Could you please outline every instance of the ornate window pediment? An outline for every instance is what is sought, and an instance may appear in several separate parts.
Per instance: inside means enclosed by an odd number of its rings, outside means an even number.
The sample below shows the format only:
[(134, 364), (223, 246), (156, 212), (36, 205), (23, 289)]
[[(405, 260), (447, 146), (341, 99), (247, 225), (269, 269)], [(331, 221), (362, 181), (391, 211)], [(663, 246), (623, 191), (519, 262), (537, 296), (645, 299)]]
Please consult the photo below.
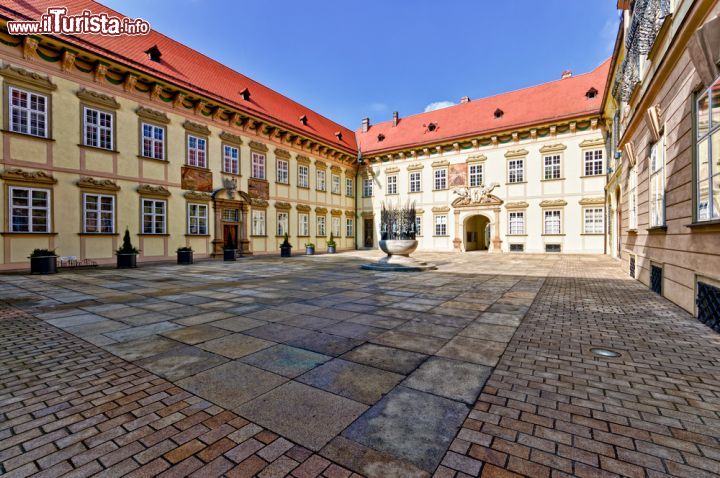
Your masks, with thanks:
[(567, 205), (567, 201), (561, 199), (558, 199), (554, 200), (545, 200), (540, 203), (540, 207), (562, 207)]
[(315, 210), (316, 214), (320, 215), (324, 215), (328, 212), (327, 208), (321, 207), (316, 207)]
[(269, 149), (264, 143), (261, 143), (253, 140), (249, 142), (249, 147), (254, 150), (264, 153), (268, 153)]
[(530, 153), (525, 149), (521, 149), (517, 150), (511, 150), (507, 151), (504, 155), (506, 158), (510, 158), (523, 157), (528, 155)]
[(342, 214), (342, 210), (338, 209), (332, 209), (330, 212), (332, 216), (341, 216)]
[(583, 198), (579, 200), (579, 204), (584, 206), (587, 205), (602, 205), (606, 202), (605, 201), (604, 197), (592, 197), (588, 198)]
[(183, 127), (188, 131), (198, 134), (207, 136), (211, 134), (210, 129), (206, 125), (189, 121), (188, 119), (183, 123)]
[(598, 139), (586, 140), (582, 141), (579, 146), (582, 148), (593, 147), (604, 146), (605, 144), (605, 139), (601, 138), (596, 138)]
[(302, 204), (298, 204), (297, 203), (296, 208), (299, 212), (309, 212), (311, 211), (311, 207), (308, 205)]
[(289, 160), (291, 157), (291, 153), (288, 151), (283, 149), (277, 148), (274, 151), (275, 157), (279, 159)]
[(559, 152), (563, 151), (568, 148), (567, 147), (566, 145), (562, 144), (555, 144), (551, 145), (547, 145), (543, 146), (540, 150), (540, 153), (544, 153), (542, 154), (548, 153)]
[(241, 137), (237, 135), (223, 131), (219, 134), (219, 138), (223, 141), (236, 145), (242, 145), (243, 141)]
[(155, 186), (147, 184), (143, 184), (137, 187), (137, 192), (140, 194), (146, 196), (154, 196), (167, 197), (171, 195), (170, 191), (166, 188), (162, 186)]
[(506, 203), (505, 205), (506, 209), (524, 209), (529, 207), (528, 203), (524, 201), (516, 201), (518, 202), (514, 202)]
[(43, 171), (25, 171), (21, 169), (9, 169), (0, 174), (0, 178), (7, 181), (22, 182), (26, 182), (40, 184), (56, 184), (57, 180), (51, 175)]
[(389, 167), (391, 168), (387, 168), (384, 170), (385, 174), (390, 174), (397, 173), (401, 170), (400, 169), (399, 167)]
[(210, 193), (194, 191), (189, 191), (183, 194), (185, 198), (190, 201), (199, 201), (208, 202), (213, 199)]
[(120, 105), (114, 97), (103, 93), (81, 88), (76, 94), (81, 101), (94, 104), (101, 107), (113, 109), (119, 109)]
[(292, 206), (291, 205), (290, 203), (286, 202), (275, 201), (275, 209), (280, 210), (290, 210)]
[(309, 165), (311, 162), (310, 158), (306, 156), (302, 155), (297, 155), (296, 157), (296, 161), (300, 164), (304, 164)]
[(408, 171), (413, 171), (420, 170), (424, 168), (424, 165), (421, 163), (414, 163), (407, 166), (407, 168)]
[(470, 156), (466, 159), (466, 163), (474, 163), (483, 162), (487, 160), (487, 156), (483, 154), (479, 154)]
[(57, 86), (50, 80), (48, 76), (37, 73), (15, 66), (7, 64), (0, 70), (0, 75), (8, 79), (14, 80), (15, 82), (24, 84), (30, 87), (47, 91), (51, 91), (57, 89)]
[(91, 189), (111, 191), (119, 191), (121, 188), (117, 184), (117, 183), (109, 179), (103, 179), (99, 180), (91, 177), (82, 177), (76, 183), (78, 187), (87, 189)]
[(170, 123), (169, 117), (163, 112), (150, 109), (143, 106), (139, 106), (135, 112), (142, 118), (159, 123), (166, 124)]

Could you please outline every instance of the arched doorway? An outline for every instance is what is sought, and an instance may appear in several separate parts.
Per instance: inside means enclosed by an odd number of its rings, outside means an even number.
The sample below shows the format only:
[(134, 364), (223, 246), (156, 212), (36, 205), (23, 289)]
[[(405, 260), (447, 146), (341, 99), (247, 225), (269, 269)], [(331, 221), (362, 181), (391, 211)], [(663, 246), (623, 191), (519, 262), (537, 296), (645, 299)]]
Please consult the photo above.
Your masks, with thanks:
[(488, 218), (480, 214), (467, 217), (464, 222), (464, 251), (488, 250), (491, 236), (490, 231), (491, 226)]

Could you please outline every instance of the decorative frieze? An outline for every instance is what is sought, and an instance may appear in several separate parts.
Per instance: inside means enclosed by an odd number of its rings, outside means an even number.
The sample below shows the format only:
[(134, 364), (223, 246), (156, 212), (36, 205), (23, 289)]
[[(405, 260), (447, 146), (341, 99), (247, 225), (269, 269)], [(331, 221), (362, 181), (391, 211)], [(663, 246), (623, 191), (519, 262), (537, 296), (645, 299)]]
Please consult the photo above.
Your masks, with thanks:
[(263, 153), (267, 153), (269, 150), (268, 146), (263, 143), (258, 142), (253, 140), (252, 139), (249, 143), (249, 147), (253, 150)]
[(0, 73), (4, 78), (13, 80), (16, 82), (38, 89), (49, 91), (57, 89), (57, 85), (51, 82), (48, 76), (39, 74), (22, 68), (6, 64), (0, 71)]
[(289, 210), (292, 208), (291, 204), (287, 202), (275, 201), (274, 205), (276, 210)]
[(183, 194), (185, 198), (190, 201), (197, 201), (208, 202), (212, 200), (212, 194), (205, 192), (189, 191)]
[(479, 154), (470, 156), (466, 159), (466, 163), (476, 163), (483, 162), (487, 160), (487, 157), (483, 154)]
[(332, 209), (330, 212), (332, 216), (341, 216), (342, 214), (342, 210), (338, 209)]
[(446, 167), (450, 164), (448, 160), (438, 160), (440, 161), (435, 161), (431, 164), (432, 168), (439, 168)]
[(0, 178), (7, 181), (22, 182), (41, 184), (56, 184), (57, 180), (51, 175), (43, 171), (25, 171), (21, 169), (9, 169), (0, 174)]
[(291, 153), (288, 151), (283, 149), (277, 148), (274, 151), (274, 153), (276, 158), (286, 160), (290, 160), (291, 158)]
[(435, 213), (446, 213), (450, 211), (451, 210), (449, 206), (436, 206), (432, 208), (432, 212)]
[(551, 153), (564, 151), (567, 147), (566, 145), (562, 144), (554, 144), (550, 145), (546, 145), (541, 148), (540, 149), (540, 153)]
[(315, 213), (318, 215), (323, 215), (327, 214), (328, 211), (327, 208), (323, 207), (315, 207)]
[(528, 203), (524, 201), (515, 201), (517, 202), (513, 202), (507, 203), (505, 205), (506, 209), (524, 209), (529, 207)]
[(554, 200), (545, 200), (540, 203), (540, 207), (562, 207), (567, 205), (567, 201), (561, 199), (558, 199)]
[(297, 204), (296, 207), (297, 211), (302, 212), (309, 212), (311, 211), (311, 207), (309, 205), (301, 204)]
[(171, 194), (169, 190), (163, 186), (157, 185), (141, 184), (143, 185), (138, 186), (137, 191), (140, 194), (144, 196), (148, 196), (169, 197)]
[(78, 187), (85, 189), (89, 189), (109, 191), (119, 191), (121, 188), (117, 184), (117, 183), (109, 179), (100, 179), (100, 180), (90, 177), (82, 177), (76, 183)]
[(206, 136), (210, 135), (211, 133), (210, 129), (206, 125), (186, 120), (183, 124), (183, 128), (190, 132)]
[(302, 155), (297, 155), (296, 158), (297, 163), (307, 165), (309, 165), (311, 162), (310, 158), (306, 156)]
[(414, 163), (407, 166), (407, 168), (408, 171), (415, 171), (420, 170), (424, 168), (424, 164), (420, 163)]
[(119, 109), (120, 105), (114, 97), (103, 93), (82, 88), (76, 93), (79, 99), (85, 102), (90, 103), (106, 108)]
[(163, 112), (157, 111), (143, 106), (139, 106), (136, 111), (139, 116), (150, 121), (165, 124), (171, 123), (169, 117)]
[(591, 197), (587, 198), (583, 198), (579, 200), (579, 204), (584, 206), (591, 205), (602, 205), (606, 202), (605, 201), (604, 197)]
[(521, 149), (517, 150), (510, 150), (505, 153), (504, 156), (509, 159), (510, 158), (517, 158), (526, 156), (530, 153), (525, 149)]
[(219, 134), (219, 137), (222, 141), (236, 145), (242, 145), (243, 143), (242, 139), (240, 136), (230, 133), (224, 131)]
[(582, 148), (604, 146), (606, 141), (602, 138), (596, 138), (598, 139), (586, 140), (582, 141), (579, 146)]

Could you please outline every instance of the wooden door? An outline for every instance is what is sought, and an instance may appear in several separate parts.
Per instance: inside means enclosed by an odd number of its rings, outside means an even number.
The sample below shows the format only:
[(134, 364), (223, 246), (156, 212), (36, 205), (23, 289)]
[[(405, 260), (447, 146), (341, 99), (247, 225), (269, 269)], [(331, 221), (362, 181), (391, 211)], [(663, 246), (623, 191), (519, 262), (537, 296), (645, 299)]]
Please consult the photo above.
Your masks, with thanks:
[(364, 219), (364, 226), (363, 230), (364, 234), (364, 247), (373, 247), (374, 243), (373, 234), (374, 225), (373, 224), (373, 219)]

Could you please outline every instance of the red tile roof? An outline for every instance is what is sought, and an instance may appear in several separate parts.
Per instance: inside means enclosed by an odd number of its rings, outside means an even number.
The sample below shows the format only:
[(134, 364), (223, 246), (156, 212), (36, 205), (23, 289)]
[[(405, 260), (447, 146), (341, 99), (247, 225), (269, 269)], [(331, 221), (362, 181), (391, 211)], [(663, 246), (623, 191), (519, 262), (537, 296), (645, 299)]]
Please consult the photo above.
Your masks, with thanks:
[[(63, 36), (59, 39), (108, 58), (187, 89), (215, 99), (267, 120), (304, 134), (351, 153), (356, 152), (356, 141), (353, 131), (336, 123), (257, 82), (188, 47), (153, 30), (148, 35), (115, 37), (98, 35)], [(65, 0), (61, 2), (54, 0), (0, 0), (0, 15), (9, 19), (38, 20), (48, 7), (66, 6), (69, 14), (77, 14), (86, 9), (96, 13), (104, 12), (110, 15), (123, 16), (117, 12), (92, 0)], [(152, 61), (145, 52), (156, 44), (162, 54), (160, 63)], [(251, 96), (249, 101), (244, 101), (240, 93), (245, 87), (249, 89)], [(303, 124), (300, 119), (304, 114), (307, 118), (307, 125)], [(336, 137), (336, 132), (342, 133), (342, 141)]]
[[(583, 74), (481, 99), (475, 99), (468, 102), (429, 112), (401, 118), (397, 126), (393, 128), (392, 121), (372, 125), (366, 133), (356, 131), (363, 154), (370, 154), (467, 137), (480, 134), (486, 134), (600, 113), (602, 108), (602, 97), (612, 60), (608, 59), (593, 71)], [(586, 98), (586, 92), (592, 88), (599, 92), (592, 99)], [(503, 115), (496, 119), (495, 113), (499, 108)], [(435, 125), (434, 131), (430, 131), (428, 127), (431, 123)]]

